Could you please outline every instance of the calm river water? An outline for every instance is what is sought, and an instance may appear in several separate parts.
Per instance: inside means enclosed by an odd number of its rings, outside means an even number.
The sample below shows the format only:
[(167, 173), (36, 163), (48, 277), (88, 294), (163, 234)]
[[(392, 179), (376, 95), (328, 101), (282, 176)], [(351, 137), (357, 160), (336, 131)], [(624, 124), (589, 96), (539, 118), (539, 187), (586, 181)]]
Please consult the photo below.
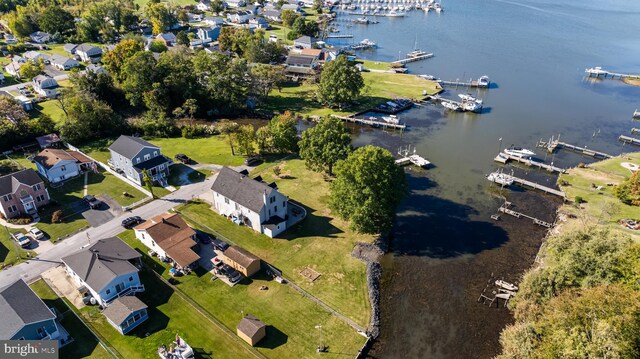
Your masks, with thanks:
[[(617, 143), (617, 137), (634, 127), (630, 116), (640, 105), (640, 88), (626, 85), (618, 80), (592, 81), (584, 78), (585, 67), (600, 66), (613, 71), (640, 73), (640, 2), (629, 0), (444, 0), (442, 14), (414, 11), (404, 18), (379, 18), (380, 24), (345, 26), (345, 22), (337, 22), (342, 34), (353, 34), (355, 42), (367, 38), (378, 43), (379, 49), (359, 53), (359, 57), (383, 61), (392, 61), (412, 50), (417, 37), (417, 48), (436, 54), (434, 58), (408, 65), (410, 73), (431, 74), (446, 80), (478, 78), (486, 73), (495, 84), (493, 89), (474, 91), (485, 102), (483, 114), (446, 113), (436, 105), (415, 109), (400, 115), (412, 128), (403, 134), (358, 128), (355, 145), (375, 144), (396, 152), (399, 146), (413, 145), (436, 166), (428, 171), (408, 170), (411, 193), (399, 210), (389, 255), (384, 259), (385, 272), (382, 293), (382, 334), (370, 356), (378, 358), (487, 358), (499, 353), (498, 332), (513, 319), (506, 309), (483, 306), (475, 302), (491, 275), (514, 281), (531, 265), (545, 232), (524, 219), (505, 218), (496, 222), (490, 219), (505, 195), (519, 210), (552, 221), (559, 200), (529, 191), (512, 190), (501, 193), (489, 185), (483, 176), (498, 167), (493, 160), (499, 149), (514, 143), (533, 149), (539, 139), (561, 134), (564, 141), (614, 154), (636, 150)], [(537, 148), (538, 157), (561, 167), (573, 166), (590, 159), (563, 151), (551, 157)], [(516, 169), (521, 176), (552, 185), (556, 178), (543, 173)], [(449, 89), (442, 95), (457, 99), (457, 90)]]

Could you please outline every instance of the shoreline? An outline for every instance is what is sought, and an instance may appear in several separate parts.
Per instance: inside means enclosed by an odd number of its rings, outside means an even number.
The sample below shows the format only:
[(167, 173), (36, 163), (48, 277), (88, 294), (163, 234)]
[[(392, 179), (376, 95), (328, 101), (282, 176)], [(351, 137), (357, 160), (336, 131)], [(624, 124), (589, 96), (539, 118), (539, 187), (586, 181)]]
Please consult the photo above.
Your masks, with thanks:
[(626, 84), (633, 86), (639, 86), (640, 88), (640, 78), (632, 78), (628, 77), (621, 80)]

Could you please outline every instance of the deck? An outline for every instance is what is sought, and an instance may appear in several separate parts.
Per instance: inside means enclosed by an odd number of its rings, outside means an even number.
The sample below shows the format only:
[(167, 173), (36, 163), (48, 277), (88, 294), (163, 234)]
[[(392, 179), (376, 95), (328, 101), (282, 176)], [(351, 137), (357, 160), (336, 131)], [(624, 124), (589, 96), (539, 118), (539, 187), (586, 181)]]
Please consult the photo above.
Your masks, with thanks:
[(523, 213), (512, 210), (509, 207), (511, 206), (511, 202), (504, 201), (506, 202), (498, 208), (499, 212), (507, 214), (517, 218), (524, 218), (531, 219), (534, 224), (542, 226), (548, 228), (552, 228), (553, 224), (525, 214)]
[(622, 135), (619, 136), (619, 141), (620, 141), (626, 144), (632, 144), (638, 146), (640, 146), (640, 139), (635, 138), (633, 137)]

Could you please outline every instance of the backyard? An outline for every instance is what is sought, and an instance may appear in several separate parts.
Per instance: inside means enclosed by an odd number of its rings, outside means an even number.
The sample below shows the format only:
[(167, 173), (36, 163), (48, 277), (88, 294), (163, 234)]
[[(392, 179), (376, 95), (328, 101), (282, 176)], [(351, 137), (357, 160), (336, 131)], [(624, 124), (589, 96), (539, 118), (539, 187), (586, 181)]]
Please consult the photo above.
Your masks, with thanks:
[[(352, 107), (345, 109), (334, 109), (323, 106), (314, 100), (318, 85), (306, 83), (300, 84), (289, 83), (280, 90), (273, 89), (265, 102), (260, 109), (275, 112), (292, 111), (304, 115), (328, 116), (330, 114), (347, 115), (374, 107), (379, 104), (399, 97), (413, 99), (424, 97), (423, 90), (428, 94), (434, 94), (438, 92), (439, 88), (436, 82), (423, 79), (413, 75), (389, 73), (385, 72), (363, 72), (362, 75), (365, 81), (365, 87), (361, 98)], [(380, 62), (374, 67), (383, 67)]]
[[(280, 284), (260, 272), (250, 279), (245, 279), (232, 288), (220, 280), (212, 280), (212, 275), (200, 269), (189, 275), (177, 278), (177, 288), (193, 300), (206, 311), (234, 333), (236, 326), (244, 314), (252, 314), (267, 324), (267, 336), (256, 345), (257, 351), (270, 358), (301, 358), (316, 355), (315, 349), (321, 342), (329, 347), (329, 352), (321, 355), (330, 359), (346, 356), (355, 356), (365, 340), (350, 327), (339, 319), (328, 312), (287, 285)], [(118, 236), (142, 253), (144, 261), (158, 273), (162, 273), (165, 280), (170, 278), (168, 266), (146, 255), (148, 248), (135, 238), (132, 231), (127, 231)]]

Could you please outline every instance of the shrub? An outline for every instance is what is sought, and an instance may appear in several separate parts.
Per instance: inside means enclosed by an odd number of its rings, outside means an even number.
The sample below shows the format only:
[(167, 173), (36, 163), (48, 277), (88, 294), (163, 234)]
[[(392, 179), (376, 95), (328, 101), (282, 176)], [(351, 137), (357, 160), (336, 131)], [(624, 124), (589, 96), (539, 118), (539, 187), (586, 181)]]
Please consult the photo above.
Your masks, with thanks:
[(24, 225), (28, 224), (32, 222), (32, 219), (29, 217), (16, 217), (18, 218), (14, 218), (8, 219), (8, 222), (12, 224), (20, 225)]
[(62, 219), (62, 216), (63, 214), (61, 210), (56, 210), (52, 215), (52, 219), (51, 219), (53, 223), (60, 223)]
[(280, 166), (275, 166), (273, 169), (273, 171), (275, 175), (275, 176), (280, 177), (281, 171), (281, 170)]
[(587, 202), (583, 199), (584, 198), (580, 196), (576, 196), (574, 200), (575, 203), (578, 204), (584, 203)]

